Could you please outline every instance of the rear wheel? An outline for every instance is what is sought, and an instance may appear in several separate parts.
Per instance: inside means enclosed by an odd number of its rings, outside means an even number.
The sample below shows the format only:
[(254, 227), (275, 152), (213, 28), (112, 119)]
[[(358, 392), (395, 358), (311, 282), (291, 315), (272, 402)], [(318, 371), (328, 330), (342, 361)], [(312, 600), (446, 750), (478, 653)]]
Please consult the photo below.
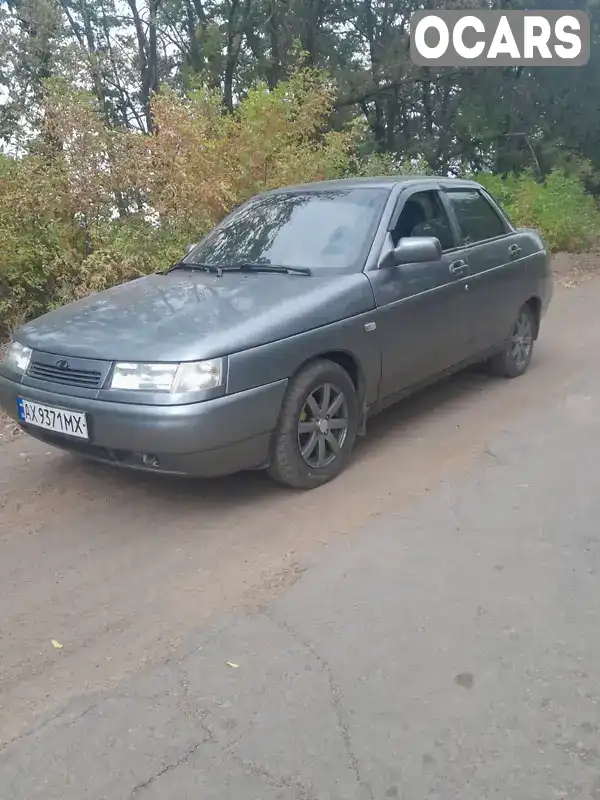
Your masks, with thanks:
[(269, 473), (274, 479), (293, 488), (304, 489), (315, 488), (335, 478), (345, 467), (349, 459), (356, 435), (358, 415), (358, 402), (355, 387), (346, 371), (336, 363), (322, 358), (306, 366), (291, 381), (284, 399), (278, 425), (274, 435)]
[(504, 377), (513, 378), (518, 377), (526, 372), (530, 363), (534, 347), (536, 322), (534, 315), (529, 305), (525, 304), (520, 310), (512, 329), (510, 338), (503, 351), (492, 357), (489, 363), (490, 368), (493, 373)]

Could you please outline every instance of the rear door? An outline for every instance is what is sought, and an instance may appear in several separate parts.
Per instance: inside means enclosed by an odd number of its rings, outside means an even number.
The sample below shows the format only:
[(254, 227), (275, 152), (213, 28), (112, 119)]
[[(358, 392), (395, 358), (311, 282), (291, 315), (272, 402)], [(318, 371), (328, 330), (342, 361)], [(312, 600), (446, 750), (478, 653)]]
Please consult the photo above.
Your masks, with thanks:
[(503, 341), (509, 333), (520, 306), (527, 298), (523, 297), (523, 271), (528, 258), (530, 246), (516, 230), (489, 195), (477, 187), (444, 188), (449, 209), (455, 218), (470, 273), (468, 314), (471, 324), (472, 348), (474, 353), (483, 351)]
[[(395, 246), (401, 236), (434, 236), (440, 240), (443, 250), (441, 259), (426, 263), (389, 266), (368, 272), (378, 309), (377, 325), (381, 350), (382, 368), (380, 400), (427, 379), (460, 362), (469, 352), (471, 330), (466, 309), (466, 299), (469, 277), (464, 250), (457, 245), (456, 232), (449, 218), (438, 190), (416, 190), (402, 192), (390, 223), (388, 247)], [(421, 207), (423, 213), (415, 215), (415, 203)]]

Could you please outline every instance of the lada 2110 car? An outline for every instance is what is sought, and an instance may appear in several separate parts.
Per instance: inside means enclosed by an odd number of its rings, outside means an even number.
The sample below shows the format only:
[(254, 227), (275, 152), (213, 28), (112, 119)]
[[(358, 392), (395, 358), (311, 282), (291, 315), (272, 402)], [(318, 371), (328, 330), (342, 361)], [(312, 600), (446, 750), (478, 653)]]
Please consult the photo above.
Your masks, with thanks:
[(168, 271), (137, 279), (50, 312), (18, 329), (0, 368), (0, 403), (29, 434), (50, 444), (120, 466), (208, 477), (265, 467), (276, 480), (296, 488), (314, 488), (337, 476), (348, 462), (357, 435), (363, 434), (369, 416), (423, 385), (473, 362), (485, 362), (496, 372), (512, 378), (525, 373), (553, 290), (548, 255), (541, 237), (531, 229), (516, 229), (499, 205), (478, 183), (469, 180), (413, 177), (331, 181), (269, 191), (238, 207)]

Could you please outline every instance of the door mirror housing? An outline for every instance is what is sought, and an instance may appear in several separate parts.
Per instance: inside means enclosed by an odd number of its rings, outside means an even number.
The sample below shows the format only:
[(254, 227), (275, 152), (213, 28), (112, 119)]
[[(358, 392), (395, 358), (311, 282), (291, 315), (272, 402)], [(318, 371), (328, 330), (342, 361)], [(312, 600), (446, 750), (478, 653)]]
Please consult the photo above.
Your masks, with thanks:
[(198, 243), (189, 243), (186, 247), (185, 253), (188, 254), (196, 247)]
[(403, 237), (391, 254), (392, 263), (397, 266), (415, 263), (423, 263), (433, 261), (440, 260), (442, 255), (442, 248), (439, 239), (432, 237)]

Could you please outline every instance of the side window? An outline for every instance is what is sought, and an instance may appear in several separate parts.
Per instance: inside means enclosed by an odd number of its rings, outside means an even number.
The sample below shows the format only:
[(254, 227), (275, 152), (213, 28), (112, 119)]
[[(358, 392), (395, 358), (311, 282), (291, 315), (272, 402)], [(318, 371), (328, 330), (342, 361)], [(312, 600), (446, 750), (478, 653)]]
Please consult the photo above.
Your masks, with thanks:
[(404, 205), (394, 229), (391, 233), (394, 246), (396, 246), (401, 238), (412, 236), (432, 236), (438, 238), (444, 251), (455, 247), (454, 238), (450, 222), (437, 191), (423, 191), (411, 195)]
[(464, 244), (470, 244), (506, 234), (508, 230), (502, 219), (484, 196), (476, 190), (457, 190), (448, 190), (447, 196), (458, 222)]

